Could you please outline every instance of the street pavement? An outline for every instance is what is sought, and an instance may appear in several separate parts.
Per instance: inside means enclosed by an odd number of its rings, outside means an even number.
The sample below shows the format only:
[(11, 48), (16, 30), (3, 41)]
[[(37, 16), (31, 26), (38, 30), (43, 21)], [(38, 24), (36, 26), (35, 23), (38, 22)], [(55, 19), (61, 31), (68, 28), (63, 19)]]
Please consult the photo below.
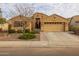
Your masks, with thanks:
[(0, 48), (0, 56), (79, 56), (79, 48)]

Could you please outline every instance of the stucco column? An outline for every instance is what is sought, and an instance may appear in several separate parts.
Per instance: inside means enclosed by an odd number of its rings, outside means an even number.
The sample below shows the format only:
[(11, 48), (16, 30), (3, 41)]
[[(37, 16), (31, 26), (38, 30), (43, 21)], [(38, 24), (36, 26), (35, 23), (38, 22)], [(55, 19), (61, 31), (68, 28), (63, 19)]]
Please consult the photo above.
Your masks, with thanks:
[(65, 31), (68, 31), (69, 29), (68, 23), (65, 23)]
[(30, 33), (32, 30), (32, 22), (30, 22), (30, 27), (29, 25), (30, 29)]

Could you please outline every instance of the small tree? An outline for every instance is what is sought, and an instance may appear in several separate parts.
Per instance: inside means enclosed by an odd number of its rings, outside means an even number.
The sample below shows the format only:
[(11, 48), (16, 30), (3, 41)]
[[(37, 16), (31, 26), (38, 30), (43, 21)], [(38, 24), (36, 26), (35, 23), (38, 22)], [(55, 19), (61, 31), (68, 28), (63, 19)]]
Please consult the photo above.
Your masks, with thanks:
[(6, 19), (4, 18), (0, 18), (0, 24), (4, 24), (6, 21)]
[(6, 19), (4, 18), (0, 18), (1, 30), (3, 25), (5, 22), (6, 24)]
[[(20, 16), (24, 16), (27, 17), (28, 15), (28, 17), (32, 16), (33, 12), (34, 14), (35, 9), (34, 8), (34, 4), (15, 4), (14, 6), (16, 11)], [(24, 34), (27, 26), (24, 24), (22, 24), (23, 28), (23, 32)], [(20, 19), (25, 19), (21, 17), (20, 17)]]
[[(20, 20), (21, 19), (25, 19), (21, 17), (22, 16), (28, 17), (32, 16), (35, 11), (34, 4), (30, 3), (32, 4), (25, 3), (27, 4), (23, 3), (24, 4), (20, 3), (16, 3), (18, 4), (13, 4), (11, 8), (10, 8), (8, 4), (7, 3), (8, 7), (8, 10), (7, 8), (8, 12), (5, 11), (3, 11), (7, 13), (6, 14), (5, 16), (8, 18), (14, 17), (15, 16), (20, 15)], [(28, 27), (24, 24), (22, 24), (23, 32), (25, 32), (25, 28)]]

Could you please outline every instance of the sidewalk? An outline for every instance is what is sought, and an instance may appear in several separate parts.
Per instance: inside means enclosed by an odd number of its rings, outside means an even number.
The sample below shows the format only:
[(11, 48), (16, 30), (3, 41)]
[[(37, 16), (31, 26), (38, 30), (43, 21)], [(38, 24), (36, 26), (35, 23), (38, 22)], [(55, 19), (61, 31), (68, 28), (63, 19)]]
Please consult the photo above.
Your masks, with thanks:
[(48, 47), (48, 42), (46, 41), (0, 41), (0, 47), (13, 47), (11, 48), (16, 47), (31, 47), (29, 48), (34, 47)]
[(78, 49), (79, 45), (79, 41), (78, 43), (73, 42), (71, 45), (68, 41), (67, 45), (66, 43), (59, 42), (55, 42), (41, 41), (0, 41), (0, 48), (5, 48), (3, 47), (8, 48), (18, 48), (18, 47), (22, 48), (20, 47), (25, 48), (52, 48), (55, 47), (53, 48), (59, 47), (57, 48), (66, 47), (77, 47)]

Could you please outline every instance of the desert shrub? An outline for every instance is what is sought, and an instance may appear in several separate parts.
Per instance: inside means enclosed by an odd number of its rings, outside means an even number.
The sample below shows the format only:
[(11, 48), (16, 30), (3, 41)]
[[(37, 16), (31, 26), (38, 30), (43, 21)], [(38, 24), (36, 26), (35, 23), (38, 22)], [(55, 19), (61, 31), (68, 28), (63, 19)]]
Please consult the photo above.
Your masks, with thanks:
[(38, 34), (40, 32), (33, 31), (29, 33), (33, 34)]
[(36, 34), (36, 32), (33, 31), (31, 32), (28, 33), (35, 34)]
[(79, 34), (79, 26), (72, 26), (71, 29), (75, 34)]
[(24, 33), (18, 38), (21, 39), (26, 39), (24, 40), (32, 39), (36, 37), (34, 34), (28, 33)]
[(24, 31), (20, 30), (17, 30), (17, 33), (22, 33)]
[(16, 31), (12, 29), (11, 29), (7, 31), (9, 32), (7, 33), (16, 33)]
[(33, 31), (29, 32), (31, 31), (28, 29), (27, 30), (26, 28), (25, 33), (28, 33), (35, 34), (39, 32)]
[(69, 26), (69, 31), (72, 31), (73, 30), (73, 26)]
[(27, 33), (31, 31), (29, 29), (25, 29), (25, 33)]
[(27, 29), (23, 30), (19, 30), (15, 31), (18, 33), (27, 33), (31, 32)]
[(72, 31), (77, 30), (79, 30), (79, 26), (72, 26), (71, 29)]
[(13, 29), (11, 29), (12, 27), (9, 23), (8, 28), (8, 33), (14, 33), (17, 32)]
[(0, 28), (0, 32), (2, 32), (2, 28)]

